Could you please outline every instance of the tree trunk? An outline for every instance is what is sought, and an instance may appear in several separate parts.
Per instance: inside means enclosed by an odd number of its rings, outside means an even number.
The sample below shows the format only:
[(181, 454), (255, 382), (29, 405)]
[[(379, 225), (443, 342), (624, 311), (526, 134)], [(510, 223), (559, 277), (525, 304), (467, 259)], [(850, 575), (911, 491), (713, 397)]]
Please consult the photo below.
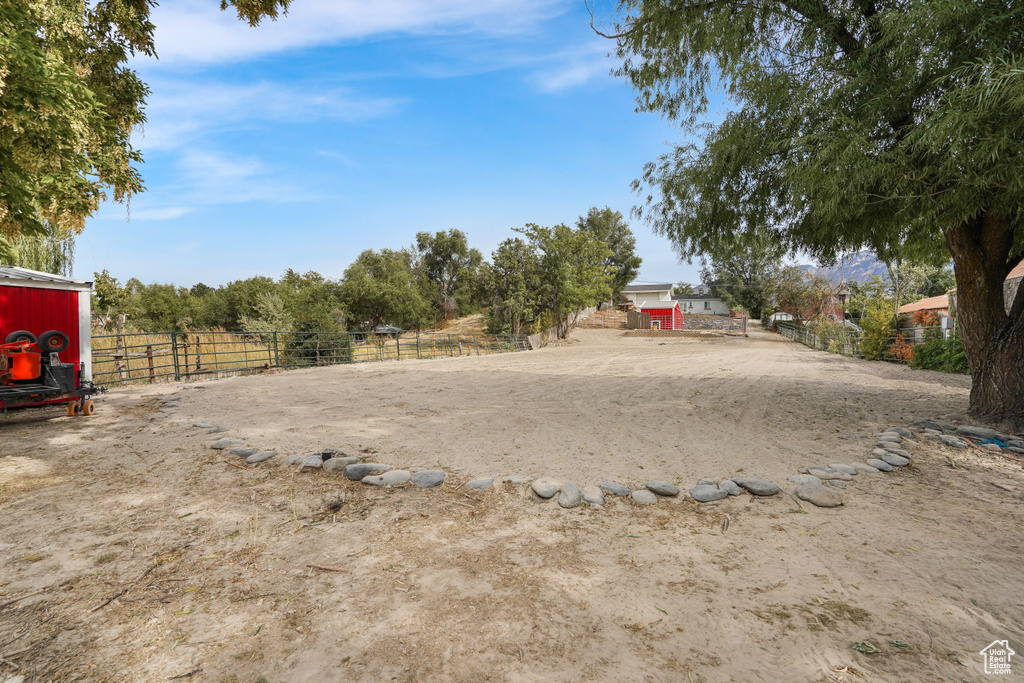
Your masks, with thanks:
[(1004, 297), (1004, 279), (1015, 264), (1010, 258), (1015, 229), (1004, 215), (988, 212), (970, 222), (949, 230), (946, 235), (947, 244), (953, 257), (957, 284), (957, 318), (972, 378), (969, 410), (972, 415), (992, 421), (1006, 421), (1015, 429), (1024, 429), (1024, 294), (1019, 289), (1008, 313)]

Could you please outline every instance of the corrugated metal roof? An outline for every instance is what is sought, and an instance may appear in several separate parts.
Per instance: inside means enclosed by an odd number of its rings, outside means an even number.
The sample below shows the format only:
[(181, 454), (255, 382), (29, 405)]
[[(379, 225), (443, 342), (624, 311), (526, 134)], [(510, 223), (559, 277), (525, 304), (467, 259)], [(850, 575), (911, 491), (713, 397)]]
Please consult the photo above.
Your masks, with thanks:
[(898, 313), (911, 313), (923, 310), (932, 310), (949, 309), (949, 303), (948, 294), (932, 297), (901, 306)]
[(74, 279), (49, 273), (11, 266), (0, 266), (0, 278), (16, 280), (23, 280), (84, 286), (90, 286), (91, 282)]
[(642, 310), (649, 309), (671, 309), (678, 306), (678, 301), (653, 301), (649, 302), (645, 301), (637, 305), (637, 308)]
[(631, 292), (664, 291), (671, 291), (674, 286), (672, 283), (662, 283), (658, 284), (632, 284), (628, 285), (621, 290), (624, 292)]

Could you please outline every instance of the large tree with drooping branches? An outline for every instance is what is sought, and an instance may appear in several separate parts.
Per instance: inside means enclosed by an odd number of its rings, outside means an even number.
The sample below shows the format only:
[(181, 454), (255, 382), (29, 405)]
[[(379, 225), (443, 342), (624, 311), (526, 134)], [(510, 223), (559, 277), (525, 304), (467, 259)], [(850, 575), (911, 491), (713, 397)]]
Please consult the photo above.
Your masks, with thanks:
[[(673, 241), (682, 257), (728, 251), (741, 242), (766, 235), (788, 250), (808, 252), (826, 263), (843, 253), (869, 246), (883, 258), (954, 259), (959, 319), (973, 380), (969, 409), (976, 416), (1024, 425), (1024, 289), (1005, 307), (1002, 281), (1024, 254), (1024, 6), (1009, 0), (757, 0), (621, 0), (614, 25), (597, 30), (616, 41), (622, 75), (635, 87), (639, 110), (657, 112), (680, 123), (688, 140), (648, 165), (635, 187), (644, 199), (637, 212)], [(721, 93), (729, 111), (719, 118), (708, 106)]]

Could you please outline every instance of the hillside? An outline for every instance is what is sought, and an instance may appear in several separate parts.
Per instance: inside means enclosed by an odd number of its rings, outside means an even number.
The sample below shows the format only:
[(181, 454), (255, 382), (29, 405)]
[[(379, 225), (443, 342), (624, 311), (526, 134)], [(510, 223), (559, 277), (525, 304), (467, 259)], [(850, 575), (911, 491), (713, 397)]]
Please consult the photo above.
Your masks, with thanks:
[(822, 276), (834, 283), (844, 282), (854, 282), (863, 283), (868, 281), (871, 276), (887, 277), (887, 269), (885, 264), (878, 260), (872, 251), (864, 250), (849, 256), (828, 268), (824, 268), (812, 265), (800, 265), (802, 269)]

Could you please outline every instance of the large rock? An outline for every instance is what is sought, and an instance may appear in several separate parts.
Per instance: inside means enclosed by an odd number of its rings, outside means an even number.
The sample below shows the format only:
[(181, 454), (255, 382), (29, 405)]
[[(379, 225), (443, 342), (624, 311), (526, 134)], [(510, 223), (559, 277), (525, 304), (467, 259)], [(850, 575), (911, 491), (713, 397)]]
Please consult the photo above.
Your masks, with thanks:
[(882, 471), (889, 472), (893, 471), (893, 466), (883, 460), (875, 458), (866, 460), (868, 465)]
[(395, 486), (409, 482), (412, 476), (410, 472), (406, 470), (390, 470), (380, 475), (369, 475), (361, 479), (362, 483), (377, 486)]
[(715, 480), (708, 478), (703, 478), (698, 481), (698, 485), (705, 485), (716, 486), (717, 484)]
[(814, 505), (820, 507), (834, 507), (843, 505), (842, 495), (836, 491), (827, 489), (823, 485), (805, 484), (796, 489), (795, 494), (797, 497)]
[(949, 435), (940, 435), (939, 439), (943, 444), (956, 449), (965, 449), (969, 448), (969, 444), (963, 440), (957, 437)]
[(542, 477), (531, 482), (531, 487), (535, 494), (544, 499), (549, 499), (555, 496), (561, 489), (563, 482), (557, 479), (550, 477)]
[(252, 464), (263, 462), (277, 456), (277, 451), (271, 450), (260, 451), (246, 458), (246, 462)]
[(920, 427), (925, 429), (929, 429), (942, 432), (943, 428), (941, 424), (935, 421), (928, 419), (922, 419), (914, 422), (914, 424)]
[(207, 423), (199, 422), (195, 422), (192, 426), (199, 429), (210, 429), (214, 428), (214, 425)]
[(718, 485), (718, 488), (727, 492), (728, 495), (733, 496), (739, 496), (743, 491), (743, 489), (730, 479), (721, 481)]
[(630, 494), (632, 499), (637, 503), (643, 505), (657, 503), (658, 497), (652, 492), (643, 488), (643, 490), (634, 491)]
[(303, 460), (300, 470), (302, 472), (307, 472), (322, 469), (323, 463), (322, 457), (318, 454), (307, 455)]
[(664, 496), (677, 496), (679, 493), (679, 488), (667, 481), (651, 481), (646, 484), (647, 488), (657, 494)]
[(962, 425), (956, 428), (957, 433), (964, 435), (976, 437), (982, 439), (989, 439), (996, 438), (997, 432), (996, 430), (990, 428), (980, 427), (969, 425)]
[(440, 485), (446, 479), (446, 472), (439, 470), (421, 470), (411, 476), (411, 483), (424, 488), (431, 488)]
[(348, 465), (359, 463), (360, 461), (358, 457), (350, 456), (343, 457), (332, 457), (323, 463), (323, 470), (330, 474), (342, 473)]
[(877, 437), (877, 441), (882, 442), (900, 443), (902, 441), (902, 437), (900, 435), (892, 433), (884, 433)]
[(558, 499), (559, 506), (566, 508), (573, 508), (579, 506), (582, 501), (582, 494), (579, 488), (573, 482), (567, 482), (562, 487)]
[(344, 476), (350, 480), (355, 481), (361, 481), (364, 477), (391, 469), (389, 465), (377, 463), (353, 463), (343, 467)]
[(1010, 439), (1005, 442), (1008, 447), (1016, 448), (1020, 449), (1024, 449), (1024, 441), (1015, 439)]
[(486, 490), (492, 487), (494, 480), (493, 476), (490, 478), (478, 478), (467, 482), (466, 487), (477, 490)]
[(728, 492), (710, 485), (705, 485), (700, 484), (690, 489), (689, 494), (695, 500), (702, 503), (715, 501), (723, 499), (729, 496)]
[(589, 486), (582, 489), (582, 496), (584, 501), (591, 505), (604, 505), (605, 501), (604, 493), (599, 486)]
[(731, 479), (738, 485), (754, 495), (759, 496), (772, 496), (782, 491), (777, 485), (770, 481), (759, 477), (749, 477), (735, 478)]
[(807, 468), (807, 474), (814, 476), (823, 481), (828, 480), (838, 480), (847, 481), (852, 480), (853, 475), (835, 470), (829, 467), (822, 467), (812, 466)]
[(604, 492), (611, 495), (622, 496), (629, 496), (631, 492), (629, 488), (619, 483), (610, 481), (599, 484), (599, 488)]
[(800, 474), (789, 477), (787, 480), (799, 486), (808, 485), (808, 484), (818, 486), (822, 485), (822, 481), (819, 477), (809, 474)]
[(911, 430), (904, 428), (896, 427), (894, 428), (889, 428), (886, 432), (893, 432), (903, 437), (913, 437), (913, 433)]
[(246, 458), (255, 454), (258, 452), (258, 448), (233, 448), (229, 450), (230, 454)]
[(829, 464), (829, 468), (836, 471), (845, 473), (856, 476), (857, 472), (856, 468), (849, 465), (843, 464)]
[(222, 450), (235, 446), (239, 446), (243, 444), (243, 442), (237, 440), (227, 439), (222, 439), (217, 441), (216, 441), (209, 446), (213, 449)]
[(859, 472), (867, 474), (876, 474), (881, 471), (877, 468), (867, 464), (856, 464), (855, 466)]
[(207, 433), (212, 434), (221, 433), (229, 431), (229, 428), (224, 426), (217, 426), (209, 429)]
[(304, 460), (306, 456), (300, 455), (289, 455), (284, 460), (284, 465), (301, 465)]
[(885, 448), (877, 448), (872, 451), (871, 455), (876, 458), (881, 458), (885, 454), (886, 450)]
[(1017, 454), (1024, 454), (1024, 447), (1017, 447), (1009, 446), (1005, 449), (1008, 451)]
[(887, 453), (893, 454), (904, 458), (909, 460), (911, 458), (911, 454), (905, 450), (894, 448), (885, 449)]
[(881, 459), (894, 467), (905, 467), (910, 464), (910, 459), (888, 452)]

